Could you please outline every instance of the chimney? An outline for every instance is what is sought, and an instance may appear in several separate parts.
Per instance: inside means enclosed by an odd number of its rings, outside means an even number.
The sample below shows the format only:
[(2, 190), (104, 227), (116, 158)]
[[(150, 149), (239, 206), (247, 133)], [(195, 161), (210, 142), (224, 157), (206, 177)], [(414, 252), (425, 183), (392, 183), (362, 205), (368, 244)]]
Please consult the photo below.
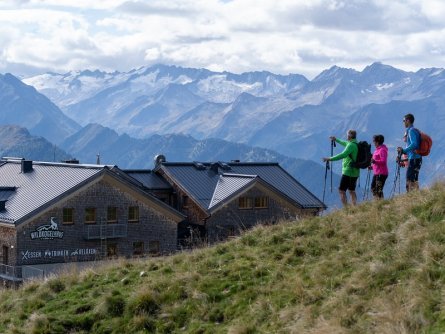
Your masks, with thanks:
[(33, 171), (33, 164), (32, 160), (22, 160), (21, 163), (21, 172), (24, 173), (29, 173)]
[(154, 157), (154, 168), (156, 168), (162, 163), (166, 161), (166, 159), (164, 155), (160, 154), (159, 154)]

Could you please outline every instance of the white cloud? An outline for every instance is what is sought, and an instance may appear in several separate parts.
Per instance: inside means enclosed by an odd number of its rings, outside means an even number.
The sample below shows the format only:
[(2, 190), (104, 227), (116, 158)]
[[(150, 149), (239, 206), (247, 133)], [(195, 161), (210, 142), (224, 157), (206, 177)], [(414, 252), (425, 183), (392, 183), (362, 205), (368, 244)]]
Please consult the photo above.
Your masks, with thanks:
[(301, 73), (312, 77), (334, 64), (359, 69), (376, 60), (395, 66), (441, 67), (445, 59), (443, 50), (445, 26), (442, 19), (445, 15), (445, 3), (438, 0), (372, 0), (298, 0), (262, 1), (253, 0), (233, 1), (203, 0), (111, 0), (103, 1), (77, 0), (8, 0), (0, 2), (0, 38), (2, 49), (0, 56), (0, 70), (17, 69), (21, 63), (25, 73), (32, 67), (60, 72), (81, 69), (126, 70), (156, 63), (164, 63), (237, 72), (268, 70), (278, 73)]
[(436, 23), (440, 25), (444, 25), (443, 24), (445, 13), (445, 3), (441, 0), (426, 0), (420, 2), (422, 14), (426, 16), (431, 22)]

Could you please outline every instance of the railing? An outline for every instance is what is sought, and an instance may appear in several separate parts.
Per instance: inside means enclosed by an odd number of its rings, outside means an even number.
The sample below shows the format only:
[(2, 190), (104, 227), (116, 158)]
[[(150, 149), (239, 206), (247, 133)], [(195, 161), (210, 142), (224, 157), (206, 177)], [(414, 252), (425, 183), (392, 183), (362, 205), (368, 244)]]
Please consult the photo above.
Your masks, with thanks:
[(12, 266), (4, 264), (0, 264), (0, 278), (4, 278), (2, 279), (17, 281), (22, 280), (22, 268), (19, 266)]
[(0, 278), (9, 281), (21, 281), (29, 279), (44, 278), (44, 271), (38, 268), (30, 266), (13, 266), (2, 264), (0, 264)]
[(35, 279), (44, 278), (45, 274), (44, 270), (31, 266), (23, 266), (22, 269), (22, 276), (23, 280), (30, 279)]
[(85, 236), (86, 240), (97, 239), (101, 239), (118, 238), (127, 237), (128, 234), (127, 229), (127, 224), (103, 224), (99, 225), (91, 225), (86, 227)]

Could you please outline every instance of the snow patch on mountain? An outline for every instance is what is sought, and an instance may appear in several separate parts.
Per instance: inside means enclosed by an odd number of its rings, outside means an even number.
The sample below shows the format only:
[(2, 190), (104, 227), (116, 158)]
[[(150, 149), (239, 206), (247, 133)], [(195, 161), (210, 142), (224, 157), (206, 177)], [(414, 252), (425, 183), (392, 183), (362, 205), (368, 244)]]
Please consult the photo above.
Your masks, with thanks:
[(444, 69), (437, 69), (437, 70), (430, 74), (430, 76), (437, 76), (443, 73), (444, 71)]
[(383, 84), (377, 84), (373, 86), (375, 86), (377, 90), (383, 90), (391, 88), (394, 86), (394, 83), (385, 83)]
[(202, 97), (207, 99), (208, 101), (218, 103), (227, 103), (232, 102), (242, 93), (246, 92), (253, 93), (257, 93), (261, 89), (263, 85), (258, 82), (252, 84), (236, 82), (231, 80), (227, 80), (226, 75), (223, 74), (219, 75), (212, 75), (205, 79), (201, 80), (197, 83), (197, 93)]
[[(63, 111), (67, 106), (75, 104), (92, 97), (103, 90), (116, 85), (123, 81), (128, 80), (129, 74), (117, 72), (112, 73), (84, 71), (73, 71), (65, 74), (59, 74), (49, 73), (23, 79), (23, 82), (33, 86), (59, 106)], [(96, 72), (96, 76), (91, 74)]]
[(331, 123), (333, 118), (346, 119), (365, 106), (372, 104), (384, 104), (393, 101), (414, 101), (424, 99), (443, 90), (445, 76), (442, 69), (422, 69), (415, 73), (402, 71), (387, 65), (375, 63), (360, 71), (333, 66), (311, 81), (296, 74), (278, 75), (265, 71), (260, 71), (238, 74), (162, 65), (143, 67), (127, 72), (117, 72), (109, 73), (97, 71), (71, 72), (63, 75), (51, 73), (24, 80), (48, 96), (69, 116), (81, 124), (96, 123), (112, 128), (120, 133), (128, 133), (134, 137), (141, 138), (155, 134), (182, 133), (201, 139), (212, 137), (255, 145), (260, 144), (273, 148), (284, 147), (287, 139), (296, 140), (313, 135)]

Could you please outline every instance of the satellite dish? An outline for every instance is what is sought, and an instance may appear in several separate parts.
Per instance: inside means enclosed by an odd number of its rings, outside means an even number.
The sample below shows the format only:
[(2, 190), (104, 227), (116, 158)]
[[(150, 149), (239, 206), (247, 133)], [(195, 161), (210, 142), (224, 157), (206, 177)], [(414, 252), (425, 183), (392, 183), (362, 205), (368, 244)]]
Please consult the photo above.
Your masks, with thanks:
[(154, 157), (154, 163), (155, 167), (156, 167), (163, 162), (167, 161), (166, 160), (165, 156), (161, 154), (159, 154)]

